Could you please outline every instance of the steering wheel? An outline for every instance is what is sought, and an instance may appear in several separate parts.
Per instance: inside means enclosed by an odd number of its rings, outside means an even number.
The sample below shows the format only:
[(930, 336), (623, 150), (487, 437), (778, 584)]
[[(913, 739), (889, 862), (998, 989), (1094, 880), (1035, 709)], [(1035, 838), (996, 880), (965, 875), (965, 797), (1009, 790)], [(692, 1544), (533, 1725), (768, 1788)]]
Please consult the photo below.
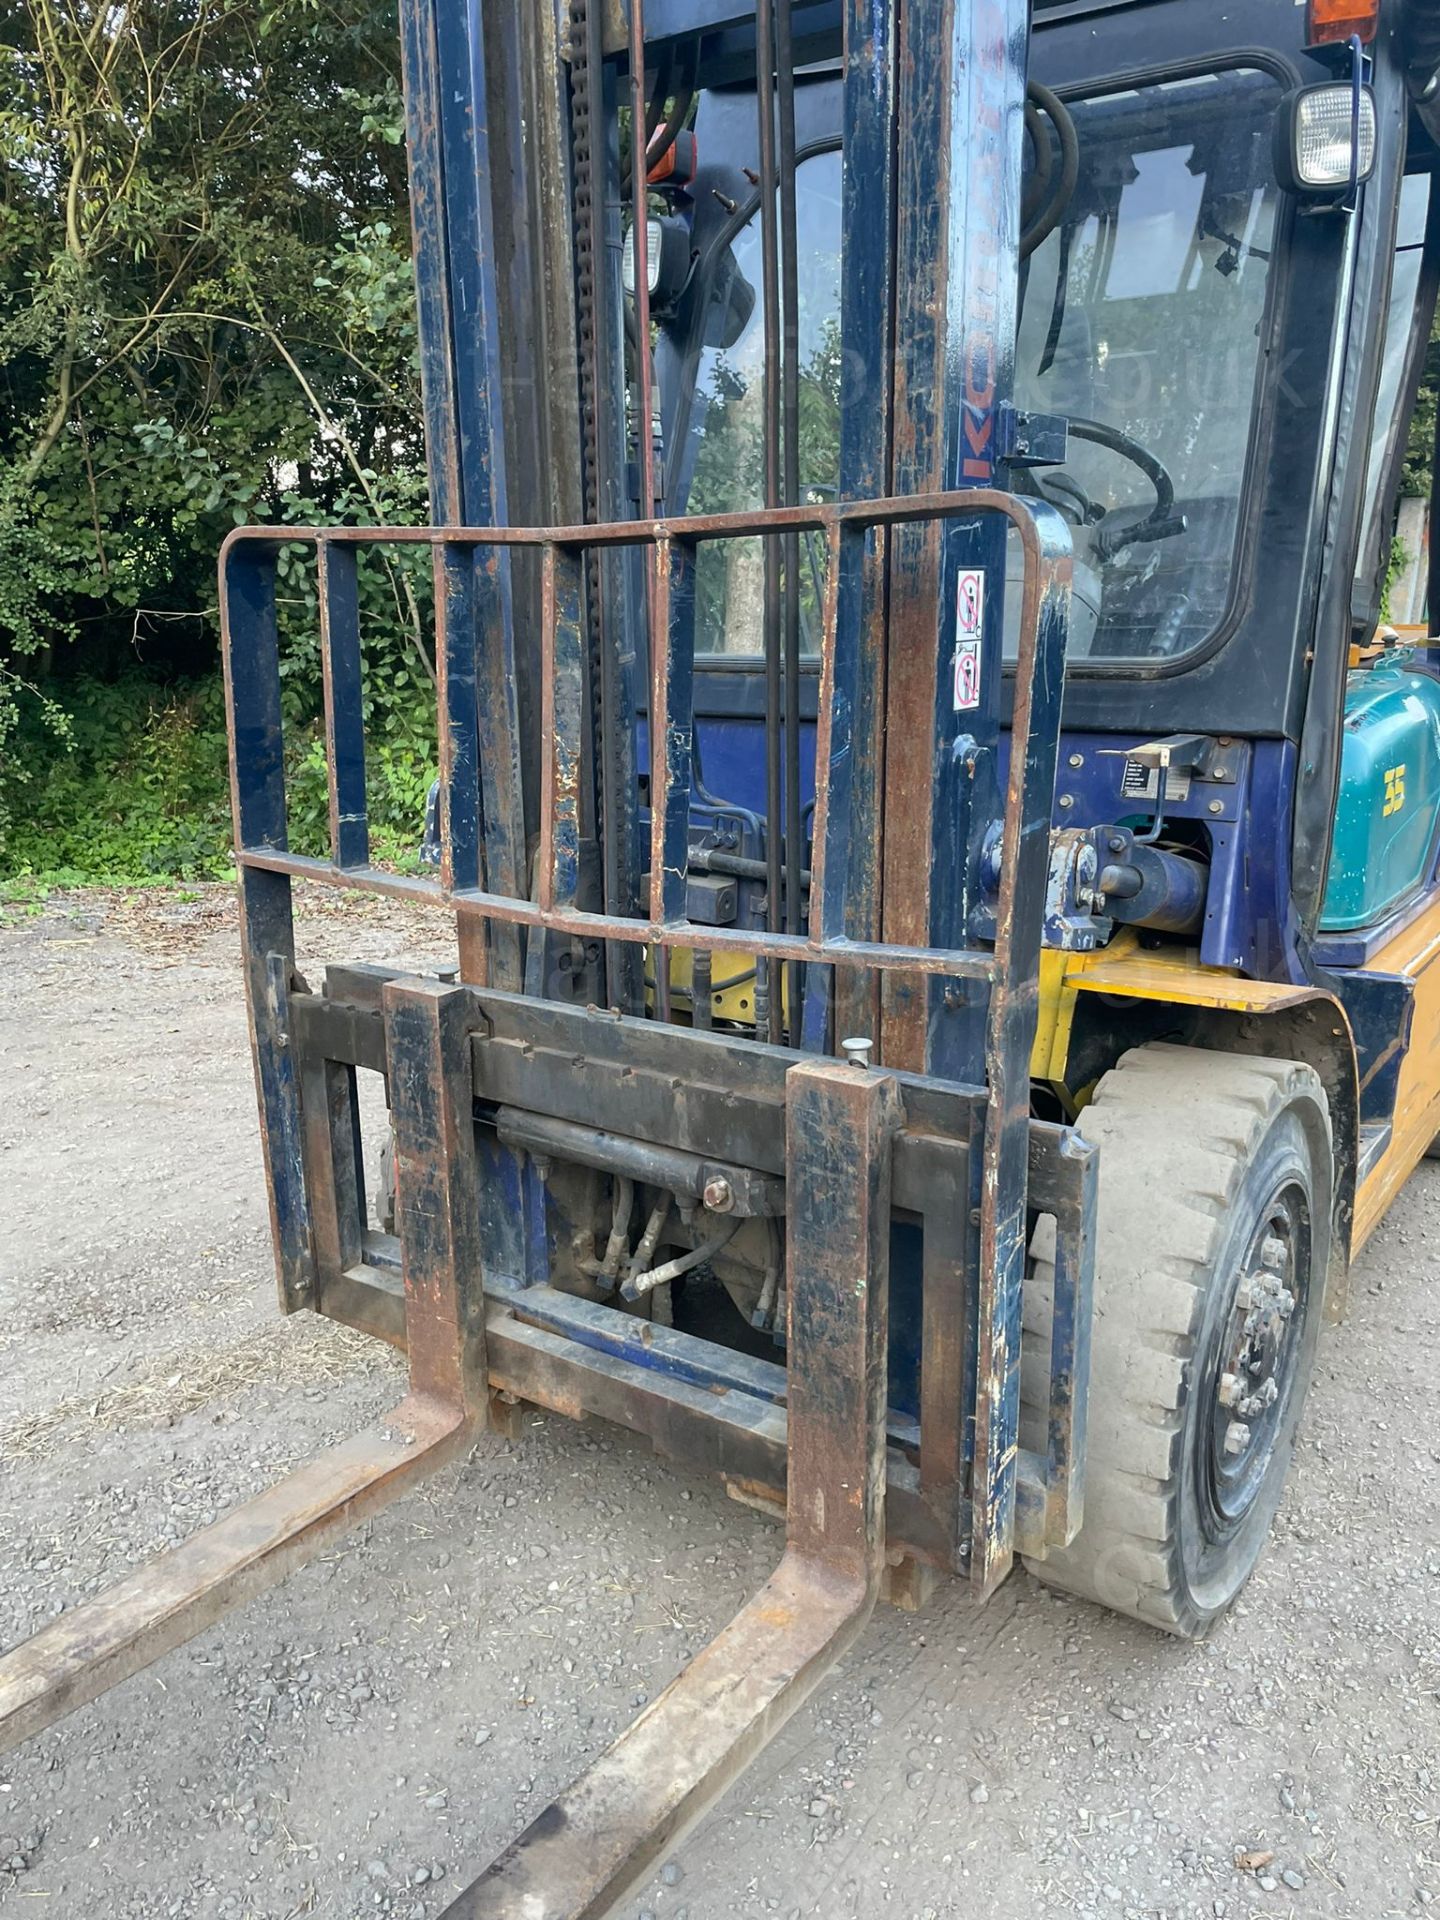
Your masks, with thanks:
[(1070, 416), (1067, 429), (1077, 439), (1108, 449), (1137, 467), (1152, 484), (1156, 498), (1150, 514), (1142, 520), (1106, 531), (1102, 525), (1111, 511), (1093, 499), (1073, 477), (1061, 469), (1036, 478), (1041, 493), (1078, 525), (1098, 528), (1091, 550), (1101, 565), (1109, 562), (1126, 547), (1176, 537), (1186, 532), (1188, 523), (1184, 515), (1175, 513), (1175, 488), (1167, 469), (1146, 447), (1119, 429), (1091, 420)]

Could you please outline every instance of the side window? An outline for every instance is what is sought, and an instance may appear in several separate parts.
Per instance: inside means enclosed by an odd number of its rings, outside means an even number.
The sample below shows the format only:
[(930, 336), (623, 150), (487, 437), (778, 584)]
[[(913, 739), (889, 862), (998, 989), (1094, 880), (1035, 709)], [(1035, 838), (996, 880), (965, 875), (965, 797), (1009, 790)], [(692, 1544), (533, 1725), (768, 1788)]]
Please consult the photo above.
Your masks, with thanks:
[(1367, 472), (1364, 532), (1359, 553), (1356, 608), (1370, 606), (1377, 571), (1387, 583), (1382, 617), (1405, 623), (1423, 618), (1423, 583), (1416, 587), (1426, 511), (1407, 510), (1405, 481), (1402, 476), (1397, 524), (1397, 503), (1385, 493), (1400, 440), (1411, 433), (1412, 417), (1404, 405), (1413, 338), (1422, 290), (1425, 244), (1432, 197), (1431, 175), (1408, 175), (1402, 190), (1392, 287), (1388, 309), (1381, 371)]

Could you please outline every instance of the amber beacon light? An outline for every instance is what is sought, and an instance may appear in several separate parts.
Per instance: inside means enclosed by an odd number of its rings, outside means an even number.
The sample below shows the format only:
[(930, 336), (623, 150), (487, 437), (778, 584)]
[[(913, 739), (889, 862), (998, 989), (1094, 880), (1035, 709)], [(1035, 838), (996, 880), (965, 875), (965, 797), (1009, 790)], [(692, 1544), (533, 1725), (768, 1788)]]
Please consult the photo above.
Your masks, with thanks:
[(1309, 0), (1308, 43), (1313, 46), (1343, 43), (1357, 36), (1367, 44), (1373, 40), (1378, 30), (1381, 0)]

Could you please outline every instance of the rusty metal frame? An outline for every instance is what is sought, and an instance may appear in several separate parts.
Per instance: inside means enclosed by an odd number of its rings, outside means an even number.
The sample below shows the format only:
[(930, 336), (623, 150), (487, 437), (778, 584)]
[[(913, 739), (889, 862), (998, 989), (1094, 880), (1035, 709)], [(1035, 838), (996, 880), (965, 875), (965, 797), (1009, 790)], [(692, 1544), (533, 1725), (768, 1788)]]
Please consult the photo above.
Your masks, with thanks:
[[(691, 1162), (691, 1186), (722, 1172), (737, 1192), (766, 1194), (757, 1211), (785, 1212), (785, 1079), (795, 1057), (786, 1050), (718, 1032), (700, 1033), (488, 989), (473, 989), (472, 1096), (481, 1137), (666, 1183), (657, 1156)], [(659, 1450), (702, 1470), (719, 1470), (783, 1502), (787, 1370), (622, 1314), (531, 1279), (504, 1232), (508, 1201), (486, 1211), (485, 1282), (491, 1388), (568, 1415), (605, 1417), (649, 1436)], [(914, 1075), (897, 1076), (908, 1118), (893, 1147), (892, 1207), (921, 1228), (925, 1362), (920, 1422), (891, 1413), (889, 1553), (953, 1574), (968, 1571), (973, 1516), (962, 1450), (964, 1290), (980, 1233), (970, 1197), (982, 1150), (987, 1094)], [(1097, 1154), (1063, 1128), (1031, 1123), (1027, 1187), (1031, 1210), (1055, 1217), (1062, 1302), (1057, 1311), (1046, 1451), (1017, 1453), (1016, 1548), (1034, 1555), (1070, 1541), (1080, 1524), (1089, 1305), (1087, 1287)], [(319, 1160), (315, 1226), (318, 1311), (403, 1348), (407, 1336), (395, 1241), (363, 1226), (351, 1115), (332, 1106), (306, 1136)], [(322, 992), (293, 995), (289, 1039), (304, 1085), (323, 1089), (354, 1069), (390, 1073), (381, 1008), (393, 971), (373, 965), (329, 967)], [(329, 1217), (337, 1204), (349, 1210), (348, 1229)], [(348, 1177), (332, 1177), (331, 1163), (349, 1163)]]
[[(756, 1456), (772, 1483), (777, 1445), (786, 1459), (788, 1550), (774, 1579), (653, 1709), (450, 1910), (455, 1914), (599, 1914), (710, 1803), (807, 1692), (869, 1615), (885, 1558), (887, 1477), (914, 1556), (975, 1573), (977, 1541), (1044, 1540), (1028, 1522), (1036, 1500), (1066, 1521), (1073, 1457), (1060, 1430), (1049, 1463), (1024, 1463), (1010, 1441), (1003, 1485), (964, 1484), (964, 1423), (971, 1396), (953, 1326), (979, 1238), (982, 1350), (1018, 1360), (994, 1284), (1002, 1238), (1024, 1232), (1032, 1145), (1025, 1086), (1034, 1009), (1019, 972), (1039, 941), (1053, 781), (1053, 698), (1063, 678), (1069, 548), (1058, 515), (988, 491), (618, 526), (552, 529), (239, 530), (224, 548), (221, 598), (243, 938), (282, 1305), (334, 1312), (376, 1291), (359, 1187), (354, 1070), (379, 1063), (386, 1073), (397, 1144), (400, 1278), (397, 1333), (410, 1353), (411, 1393), (386, 1423), (325, 1454), (120, 1586), (83, 1605), (0, 1661), (0, 1745), (23, 1738), (179, 1645), (461, 1450), (481, 1424), (496, 1379), (542, 1404), (580, 1404), (601, 1373), (517, 1297), (485, 1287), (475, 1096), (487, 1094), (487, 1032), (501, 1003), (542, 1016), (588, 1017), (489, 986), (491, 923), (652, 947), (725, 947), (818, 966), (983, 981), (991, 990), (993, 1060), (988, 1091), (903, 1079), (904, 1096), (933, 1115), (958, 1098), (971, 1118), (935, 1142), (949, 1230), (932, 1233), (930, 1326), (937, 1336), (915, 1466), (888, 1459), (884, 1363), (892, 1152), (902, 1116), (902, 1080), (747, 1043), (784, 1075), (790, 1335), (782, 1424)], [(837, 675), (837, 581), (856, 577), (875, 528), (997, 513), (1018, 530), (1027, 561), (996, 949), (947, 952), (847, 939), (841, 889), (826, 889), (826, 857), (847, 845), (846, 783), (852, 691)], [(686, 922), (695, 545), (704, 540), (814, 529), (829, 540), (831, 585), (823, 636), (812, 927), (804, 935), (731, 933)], [(477, 866), (454, 858), (454, 828), (476, 807), (474, 756), (455, 747), (453, 683), (473, 672), (477, 635), (451, 626), (447, 580), (472, 576), (478, 552), (541, 550), (544, 768), (535, 898), (469, 885)], [(578, 908), (581, 572), (587, 547), (644, 547), (656, 620), (652, 662), (651, 888), (646, 919), (598, 915)], [(439, 610), (442, 869), (438, 882), (400, 880), (370, 867), (365, 813), (357, 549), (422, 544), (435, 554)], [(420, 899), (457, 915), (462, 982), (377, 979), (367, 1013), (313, 997), (296, 971), (290, 891), (295, 876)], [(332, 858), (309, 859), (288, 851), (275, 578), (282, 545), (317, 548)], [(699, 1084), (727, 1037), (596, 1015), (633, 1073), (651, 1037), (695, 1056), (670, 1085)], [(615, 1360), (610, 1403), (625, 1416), (646, 1396)], [(965, 1204), (974, 1177), (945, 1156), (984, 1157), (979, 1221)], [(325, 1040), (313, 1030), (318, 1004), (345, 1029)], [(691, 1430), (722, 1427), (704, 1407), (690, 1409)], [(1015, 1485), (1029, 1487), (1017, 1537)], [(862, 671), (859, 648), (838, 655)]]
[[(234, 736), (243, 749), (240, 778), (262, 748), (267, 775), (280, 744), (276, 688), (254, 684), (275, 647), (272, 572), (282, 548), (312, 547), (321, 559), (317, 580), (327, 647), (358, 632), (357, 623), (327, 605), (338, 581), (353, 594), (353, 579), (329, 559), (333, 548), (429, 546), (437, 557), (437, 654), (443, 667), (439, 727), (442, 780), (440, 881), (392, 874), (339, 856), (325, 860), (288, 851), (283, 814), (268, 809), (257, 834), (238, 800), (237, 863), (243, 869), (377, 892), (454, 912), (463, 930), (478, 920), (663, 949), (701, 947), (825, 965), (990, 980), (998, 963), (990, 951), (851, 940), (826, 911), (820, 936), (689, 927), (683, 916), (683, 853), (678, 841), (690, 770), (689, 686), (693, 671), (693, 613), (688, 578), (695, 546), (704, 541), (818, 531), (828, 540), (831, 584), (821, 641), (818, 765), (825, 769), (850, 746), (836, 738), (836, 591), (845, 546), (873, 529), (999, 515), (1019, 534), (1025, 558), (1012, 764), (1005, 814), (1011, 847), (1035, 840), (1035, 823), (1050, 816), (1043, 769), (1033, 762), (1028, 689), (1061, 681), (1070, 573), (1069, 538), (1060, 516), (1044, 505), (996, 490), (973, 490), (912, 497), (572, 528), (239, 528), (221, 550), (221, 620)], [(451, 838), (460, 803), (449, 791), (474, 773), (468, 755), (458, 754), (444, 692), (444, 667), (465, 655), (444, 584), (453, 556), (486, 550), (541, 549), (544, 568), (540, 675), (550, 749), (541, 774), (550, 805), (541, 809), (537, 899), (458, 882)], [(648, 919), (586, 912), (573, 905), (580, 711), (572, 693), (577, 675), (579, 562), (587, 549), (646, 548), (657, 620), (651, 667), (652, 735), (664, 745), (651, 770), (652, 855)], [(326, 684), (333, 818), (343, 817), (337, 793), (356, 790), (349, 768), (363, 753), (363, 740), (343, 737), (329, 688), (345, 679), (332, 665)], [(826, 858), (837, 831), (830, 817), (828, 778), (817, 793), (812, 896), (829, 905)], [(997, 919), (1003, 940), (1022, 870), (1007, 864), (1002, 872)], [(236, 625), (243, 627), (249, 659), (235, 661)], [(482, 964), (464, 976), (487, 985), (490, 969)]]
[[(948, 1314), (931, 1316), (937, 1350), (927, 1408), (948, 1475), (929, 1490), (967, 1537), (970, 1575), (983, 1593), (1000, 1584), (1014, 1560), (1018, 1487), (1020, 1299), (1026, 1239), (1030, 1056), (1035, 1029), (1034, 966), (1041, 945), (1070, 591), (1070, 534), (1051, 506), (981, 487), (942, 494), (570, 528), (238, 529), (222, 549), (221, 616), (237, 768), (237, 855), (243, 896), (299, 877), (396, 895), (455, 913), (462, 979), (479, 985), (511, 983), (509, 958), (497, 981), (491, 963), (496, 926), (651, 950), (657, 984), (669, 969), (659, 958), (675, 948), (737, 953), (884, 981), (919, 977), (949, 991), (981, 990), (988, 1013), (983, 1080), (989, 1095), (983, 1166), (972, 1196), (979, 1231), (950, 1275)], [(1015, 529), (1025, 562), (993, 948), (949, 948), (852, 939), (848, 893), (855, 839), (868, 836), (875, 799), (853, 775), (884, 623), (858, 586), (875, 539), (905, 527), (976, 529), (990, 518)], [(829, 546), (828, 589), (822, 624), (811, 926), (801, 935), (694, 926), (685, 919), (690, 797), (693, 772), (694, 558), (700, 542), (818, 531)], [(270, 791), (282, 763), (274, 572), (283, 545), (314, 546), (321, 599), (336, 579), (350, 592), (354, 575), (327, 562), (330, 547), (427, 545), (436, 564), (442, 847), (438, 882), (343, 864), (337, 839), (327, 861), (288, 850), (282, 792)], [(541, 551), (542, 800), (534, 883), (524, 894), (508, 872), (500, 889), (453, 856), (454, 822), (472, 820), (478, 802), (473, 758), (455, 747), (449, 686), (469, 683), (489, 644), (442, 590), (466, 555)], [(582, 589), (586, 553), (638, 548), (645, 556), (650, 617), (650, 888), (644, 919), (589, 912), (579, 907)], [(270, 1140), (299, 1132), (298, 1103), (264, 1019), (256, 1019), (257, 1052)], [(363, 755), (363, 740), (342, 738), (333, 702), (326, 701), (333, 790), (356, 791), (343, 763)], [(305, 1218), (304, 1177), (279, 1166), (276, 1221)], [(912, 778), (916, 808), (930, 816), (935, 766), (924, 761)], [(357, 630), (347, 611), (322, 622), (331, 647)], [(344, 686), (359, 664), (334, 661), (325, 685)], [(258, 767), (263, 804), (248, 790)]]
[[(1070, 536), (1055, 510), (987, 485), (934, 492), (953, 460), (895, 460), (888, 425), (861, 436), (850, 409), (847, 493), (920, 487), (911, 497), (778, 506), (775, 472), (764, 512), (542, 528), (238, 529), (221, 552), (221, 612), (245, 968), (282, 1308), (314, 1307), (406, 1348), (411, 1392), (384, 1424), (335, 1449), (0, 1660), (0, 1747), (26, 1736), (178, 1645), (463, 1449), (485, 1420), (493, 1389), (567, 1412), (601, 1411), (712, 1462), (786, 1508), (786, 1552), (771, 1580), (656, 1703), (447, 1910), (449, 1920), (597, 1920), (712, 1803), (808, 1694), (870, 1616), (888, 1555), (965, 1573), (987, 1593), (1020, 1550), (1042, 1552), (1080, 1526), (1095, 1155), (1029, 1117), (1029, 1072), (1068, 620)], [(657, 1328), (639, 1365), (621, 1315), (502, 1268), (485, 1176), (496, 1140), (535, 1138), (536, 1125), (590, 1129), (590, 1156), (705, 1151), (784, 1209), (789, 1340), (783, 1371)], [(793, 685), (785, 710), (789, 893), (781, 915), (778, 836), (765, 932), (692, 925), (686, 915), (694, 754), (695, 556), (701, 542), (762, 536), (769, 578), (806, 532), (826, 541), (810, 923), (799, 912), (798, 737)], [(994, 944), (978, 944), (976, 915), (881, 915), (879, 779), (892, 569), (907, 582), (910, 641), (946, 631), (943, 585), (960, 550), (999, 554), (1003, 525), (1017, 534), (1025, 565)], [(443, 519), (507, 518), (497, 288), (483, 241), (491, 172), (488, 123), (443, 111), (442, 75), (483, 52), (457, 16), (430, 1), (402, 9), (418, 227), (426, 393), (436, 507)], [(398, 877), (373, 866), (366, 808), (359, 579), (366, 550), (427, 546), (435, 573), (440, 878)], [(598, 554), (642, 575), (649, 672), (649, 887), (643, 910), (594, 912), (582, 902), (589, 813), (586, 658)], [(340, 969), (313, 995), (296, 969), (291, 890), (295, 878), (406, 898), (455, 916), (459, 981)], [(315, 552), (329, 789), (329, 858), (294, 853), (287, 829), (276, 574), (281, 553)], [(791, 1021), (808, 1054), (670, 1025), (669, 953), (738, 952), (792, 980)], [(879, 1009), (886, 985), (920, 1008), (953, 992), (982, 1041), (944, 1081), (896, 1071), (902, 1049), (876, 1072), (821, 1059), (828, 1007)], [(559, 1006), (522, 994), (528, 934), (654, 957), (655, 1021)], [(1053, 1207), (1060, 1230), (1046, 1456), (1018, 1448), (1019, 1286), (1033, 1207)], [(886, 1407), (890, 1226), (897, 1211), (923, 1222), (925, 1350), (919, 1425)], [(385, 1073), (396, 1142), (398, 1242), (366, 1230), (355, 1089), (358, 1067)], [(961, 764), (935, 700), (946, 663), (933, 652), (926, 748), (890, 787), (928, 825), (948, 819)], [(896, 47), (887, 10), (873, 30), (889, 79), (856, 121), (857, 154), (881, 161), (892, 225)], [(992, 803), (985, 749), (971, 742), (977, 800), (937, 849), (975, 885)], [(540, 562), (539, 627), (522, 663), (539, 708), (523, 725), (511, 569)], [(1011, 39), (992, 8), (973, 125), (1014, 80)], [(641, 516), (657, 504), (648, 354), (637, 364)], [(855, 304), (864, 271), (846, 295), (878, 374), (895, 324), (889, 301)], [(903, 49), (915, 75), (944, 12), (951, 56), (980, 29), (956, 0)], [(646, 110), (644, 8), (630, 0), (628, 84), (635, 126)], [(453, 297), (473, 255), (482, 259), (474, 330), (458, 327)], [(649, 340), (645, 220), (634, 236), (637, 335)], [(778, 720), (779, 630), (770, 635), (770, 727)], [(943, 400), (932, 426), (959, 432), (943, 383), (916, 385)], [(632, 147), (632, 204), (644, 206), (646, 154)], [(527, 872), (526, 809), (538, 792), (538, 850)], [(782, 813), (771, 737), (771, 827)], [(789, 45), (789, 0), (779, 0), (774, 30)], [(669, 1089), (667, 1131), (654, 1108), (662, 1074)], [(948, 322), (934, 342), (954, 377)]]

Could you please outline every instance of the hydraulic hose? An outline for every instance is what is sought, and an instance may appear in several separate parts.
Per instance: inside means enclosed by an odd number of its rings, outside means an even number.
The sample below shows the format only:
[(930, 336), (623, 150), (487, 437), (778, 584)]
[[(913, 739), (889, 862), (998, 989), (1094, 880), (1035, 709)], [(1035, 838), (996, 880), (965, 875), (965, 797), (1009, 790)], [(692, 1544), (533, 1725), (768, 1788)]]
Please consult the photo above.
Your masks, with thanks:
[(1068, 421), (1069, 432), (1077, 438), (1100, 446), (1114, 452), (1141, 470), (1154, 486), (1157, 498), (1154, 518), (1169, 517), (1175, 502), (1174, 484), (1167, 470), (1149, 450), (1121, 430), (1087, 418), (1071, 416)]
[(734, 1238), (742, 1222), (738, 1217), (723, 1222), (715, 1233), (705, 1242), (660, 1266), (634, 1275), (626, 1280), (621, 1290), (623, 1298), (633, 1302), (659, 1287), (667, 1284), (702, 1265), (720, 1251)]
[(674, 97), (670, 113), (650, 142), (647, 155), (651, 176), (673, 147), (676, 139), (686, 125), (695, 102), (695, 80), (698, 72), (699, 40), (687, 44), (677, 57), (674, 76)]
[[(1026, 119), (1037, 151), (1037, 167), (1047, 189), (1053, 176), (1053, 163), (1040, 114), (1047, 116), (1055, 128), (1060, 148), (1060, 175), (1047, 202), (1031, 219), (1023, 218), (1031, 211), (1028, 204), (1022, 208), (1021, 260), (1029, 259), (1061, 222), (1074, 196), (1079, 176), (1079, 143), (1072, 115), (1056, 93), (1036, 80), (1029, 81)], [(1034, 122), (1030, 117), (1032, 107), (1037, 110)]]

